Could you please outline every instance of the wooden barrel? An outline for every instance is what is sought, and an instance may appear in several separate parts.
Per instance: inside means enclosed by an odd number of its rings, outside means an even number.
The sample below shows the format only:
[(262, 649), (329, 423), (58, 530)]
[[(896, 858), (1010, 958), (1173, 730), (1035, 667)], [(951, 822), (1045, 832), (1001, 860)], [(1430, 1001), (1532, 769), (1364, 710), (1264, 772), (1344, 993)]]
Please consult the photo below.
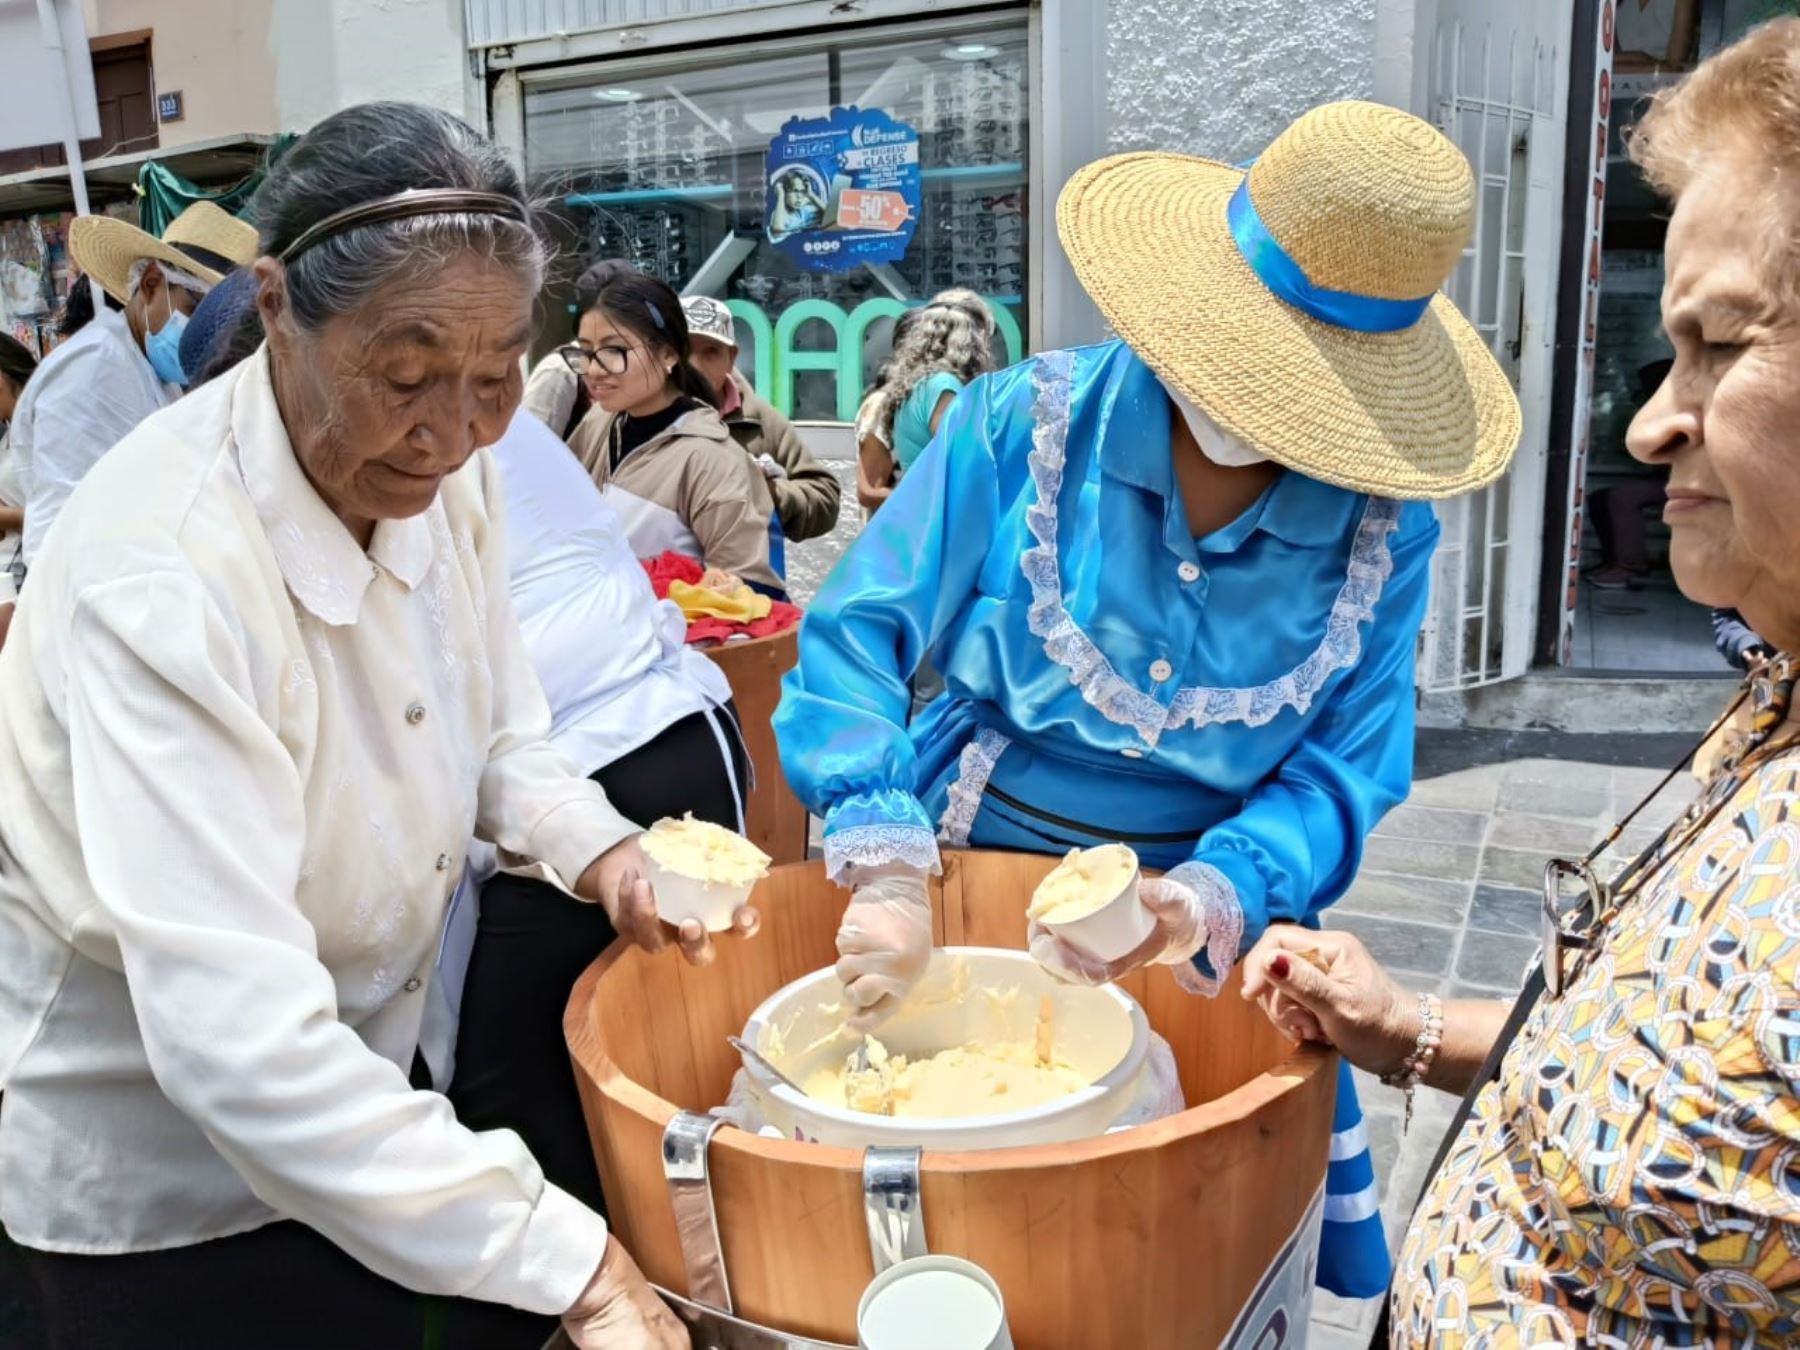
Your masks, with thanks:
[[(1231, 984), (1216, 1001), (1183, 994), (1166, 970), (1153, 969), (1123, 982), (1175, 1053), (1189, 1110), (1146, 1126), (1071, 1144), (924, 1155), (920, 1198), (928, 1247), (978, 1262), (1002, 1287), (1015, 1343), (1032, 1350), (1161, 1349), (1257, 1342), (1243, 1317), (1267, 1298), (1272, 1269), (1292, 1286), (1297, 1261), (1310, 1284), (1309, 1222), (1316, 1224), (1328, 1153), (1336, 1074), (1334, 1057), (1318, 1047), (1292, 1047)], [(654, 1283), (685, 1294), (685, 1268), (661, 1163), (662, 1132), (678, 1109), (703, 1112), (723, 1101), (739, 1059), (724, 1040), (776, 988), (835, 961), (834, 934), (846, 898), (816, 863), (777, 868), (757, 892), (765, 927), (753, 941), (723, 943), (715, 966), (693, 970), (670, 951), (655, 957), (617, 943), (584, 974), (573, 993), (564, 1024), (615, 1230)], [(709, 1158), (719, 1231), (737, 1316), (779, 1330), (854, 1345), (856, 1302), (873, 1275), (862, 1193), (862, 1156), (857, 1151), (757, 1137), (728, 1127), (714, 1137)], [(1025, 900), (1055, 858), (999, 853), (949, 853), (932, 897), (939, 943), (1023, 948)]]
[(771, 636), (707, 648), (705, 653), (719, 666), (730, 684), (756, 778), (755, 785), (745, 806), (747, 837), (779, 864), (804, 860), (808, 843), (808, 814), (791, 790), (782, 771), (772, 722), (780, 697), (780, 680), (797, 662), (797, 628)]

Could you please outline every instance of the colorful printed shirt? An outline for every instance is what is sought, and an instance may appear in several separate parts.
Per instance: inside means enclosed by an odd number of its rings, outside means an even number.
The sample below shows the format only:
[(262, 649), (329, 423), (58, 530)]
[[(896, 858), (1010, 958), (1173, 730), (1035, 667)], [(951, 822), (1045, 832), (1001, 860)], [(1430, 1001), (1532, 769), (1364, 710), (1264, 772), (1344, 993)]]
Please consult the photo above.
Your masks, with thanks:
[(1562, 996), (1534, 1013), (1433, 1181), (1403, 1248), (1393, 1302), (1395, 1347), (1576, 1346), (1659, 1347), (1789, 1345), (1800, 1341), (1800, 866), (1800, 751), (1789, 750), (1760, 766), (1692, 842), (1659, 867), (1618, 917)]

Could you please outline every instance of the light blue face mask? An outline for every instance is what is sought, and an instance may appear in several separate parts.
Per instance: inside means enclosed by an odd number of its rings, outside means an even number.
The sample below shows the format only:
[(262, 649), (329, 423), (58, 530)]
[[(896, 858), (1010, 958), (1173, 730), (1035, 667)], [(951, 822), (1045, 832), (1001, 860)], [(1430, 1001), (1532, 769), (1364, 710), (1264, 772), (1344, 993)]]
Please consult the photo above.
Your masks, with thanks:
[(145, 341), (146, 354), (158, 378), (167, 383), (184, 387), (188, 381), (182, 366), (179, 349), (180, 339), (189, 317), (181, 311), (172, 309), (169, 317), (158, 331), (147, 335)]

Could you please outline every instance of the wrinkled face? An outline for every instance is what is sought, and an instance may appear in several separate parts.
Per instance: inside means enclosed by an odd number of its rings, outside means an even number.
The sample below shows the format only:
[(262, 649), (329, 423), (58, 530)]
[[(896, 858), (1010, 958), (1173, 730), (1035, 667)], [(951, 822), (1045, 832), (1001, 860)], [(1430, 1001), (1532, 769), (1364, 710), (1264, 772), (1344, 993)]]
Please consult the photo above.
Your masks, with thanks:
[(1727, 154), (1683, 193), (1671, 221), (1666, 247), (1667, 278), (1662, 298), (1663, 322), (1676, 354), (1669, 376), (1632, 423), (1627, 444), (1637, 458), (1669, 469), (1669, 497), (1664, 516), (1672, 532), (1671, 559), (1677, 581), (1686, 596), (1703, 604), (1738, 608), (1760, 633), (1790, 650), (1800, 639), (1800, 401), (1800, 322), (1768, 268), (1792, 265), (1771, 249), (1772, 231), (1790, 229), (1787, 203), (1772, 200), (1771, 177), (1758, 159)]
[(591, 353), (584, 378), (589, 396), (608, 412), (641, 410), (667, 397), (674, 356), (668, 349), (649, 345), (631, 329), (618, 325), (604, 310), (595, 309), (583, 314), (578, 329), (578, 344)]
[(735, 346), (710, 337), (695, 335), (691, 337), (691, 362), (705, 377), (710, 385), (723, 396), (736, 362), (737, 350)]
[(329, 320), (315, 333), (300, 332), (287, 312), (281, 266), (266, 257), (256, 264), (277, 395), (297, 457), (318, 493), (354, 532), (381, 519), (409, 517), (429, 508), (443, 479), (501, 436), (522, 396), (521, 359), (531, 335), (533, 277), (512, 266), (470, 252), (452, 260), (426, 277), (387, 287), (356, 312)]

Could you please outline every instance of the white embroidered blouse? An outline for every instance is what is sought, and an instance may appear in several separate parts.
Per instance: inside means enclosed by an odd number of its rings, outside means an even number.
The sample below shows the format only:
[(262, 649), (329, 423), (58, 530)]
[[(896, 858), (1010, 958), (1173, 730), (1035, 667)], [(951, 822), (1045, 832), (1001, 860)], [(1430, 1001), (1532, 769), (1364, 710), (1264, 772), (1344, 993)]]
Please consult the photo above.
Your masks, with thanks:
[(472, 834), (549, 863), (566, 881), (634, 829), (546, 740), (550, 717), (520, 639), (507, 588), (498, 473), (485, 452), (449, 480), (423, 516), (381, 522), (366, 554), (312, 489), (295, 459), (260, 355), (143, 424), (87, 474), (35, 566), (0, 666), (0, 1217), (17, 1242), (74, 1253), (132, 1252), (200, 1242), (290, 1217), (313, 1226), (380, 1274), (412, 1287), (559, 1313), (580, 1293), (605, 1249), (604, 1221), (546, 1182), (516, 1135), (463, 1129), (443, 1098), (407, 1084), (440, 925)]

